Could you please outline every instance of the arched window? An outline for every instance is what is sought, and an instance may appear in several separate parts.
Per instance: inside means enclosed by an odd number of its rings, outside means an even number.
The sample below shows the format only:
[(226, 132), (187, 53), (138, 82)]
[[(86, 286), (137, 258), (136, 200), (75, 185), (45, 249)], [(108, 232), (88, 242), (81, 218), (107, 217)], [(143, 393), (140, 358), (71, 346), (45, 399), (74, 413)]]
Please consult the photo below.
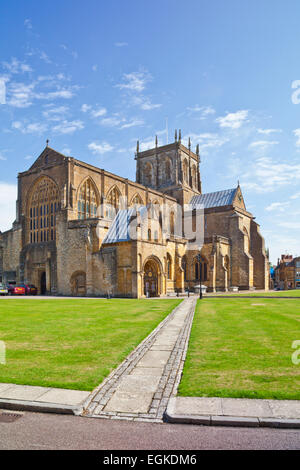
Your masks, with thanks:
[(167, 255), (167, 277), (168, 279), (172, 279), (172, 259), (170, 254), (168, 252)]
[(81, 185), (78, 196), (77, 207), (78, 219), (97, 218), (97, 201), (95, 189), (93, 184), (89, 179)]
[(197, 166), (193, 165), (191, 175), (191, 180), (192, 178), (191, 184), (194, 189), (196, 187), (197, 179), (197, 172), (196, 167)]
[(169, 158), (168, 157), (165, 161), (165, 177), (166, 181), (170, 181), (171, 179), (171, 162)]
[(47, 177), (43, 177), (38, 180), (34, 186), (28, 204), (29, 232), (28, 243), (42, 243), (56, 240), (56, 215), (60, 208), (59, 191), (57, 186), (54, 181)]
[(188, 169), (188, 164), (186, 159), (184, 159), (182, 167), (183, 177), (183, 182), (187, 184), (189, 184)]
[(109, 193), (106, 200), (107, 205), (106, 210), (106, 217), (113, 219), (118, 211), (120, 210), (120, 191), (115, 186)]
[(158, 220), (160, 215), (160, 205), (158, 201), (156, 199), (155, 201), (150, 203), (150, 215), (152, 219)]
[(186, 256), (183, 256), (182, 261), (182, 268), (184, 272), (184, 279), (186, 282), (187, 278), (187, 260)]
[(151, 240), (152, 235), (151, 234), (151, 229), (148, 229), (148, 240)]
[(197, 257), (194, 260), (194, 268), (195, 280), (199, 281), (200, 279), (200, 272), (201, 274), (201, 281), (207, 281), (208, 279), (208, 266), (207, 262), (205, 258), (201, 257), (200, 262), (199, 261)]
[(170, 235), (174, 236), (175, 232), (175, 215), (173, 211), (172, 211), (170, 215)]
[(230, 263), (228, 255), (227, 254), (224, 258), (224, 266), (227, 271), (229, 271)]
[(132, 199), (131, 202), (130, 206), (133, 206), (138, 207), (144, 204), (143, 203), (143, 202), (141, 198), (137, 193)]
[(151, 163), (149, 162), (147, 162), (144, 167), (144, 181), (146, 186), (151, 186), (153, 181), (153, 168)]

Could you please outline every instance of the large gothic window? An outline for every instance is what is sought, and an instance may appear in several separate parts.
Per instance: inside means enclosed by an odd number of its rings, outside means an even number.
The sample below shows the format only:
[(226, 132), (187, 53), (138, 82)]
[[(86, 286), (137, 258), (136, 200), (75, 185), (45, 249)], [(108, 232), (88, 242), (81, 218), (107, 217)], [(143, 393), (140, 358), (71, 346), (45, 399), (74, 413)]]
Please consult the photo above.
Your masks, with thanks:
[(193, 165), (191, 174), (192, 180), (192, 184), (191, 184), (194, 189), (196, 187), (197, 179), (197, 170), (195, 165)]
[(146, 186), (150, 186), (152, 185), (153, 177), (153, 168), (151, 163), (149, 162), (147, 162), (144, 167), (144, 181)]
[(183, 176), (183, 182), (187, 184), (189, 184), (188, 166), (188, 165), (187, 161), (188, 160), (184, 159), (182, 168)]
[(95, 190), (93, 183), (89, 179), (81, 185), (79, 192), (77, 204), (78, 219), (97, 218), (97, 200)]
[(29, 227), (29, 243), (40, 243), (52, 241), (56, 240), (56, 214), (60, 208), (59, 195), (59, 191), (57, 186), (49, 177), (41, 177), (36, 183), (33, 188), (31, 196), (28, 205)]
[(121, 200), (120, 202), (121, 196), (120, 192), (115, 186), (109, 193), (106, 199), (106, 217), (113, 219), (118, 211), (119, 211), (121, 207), (120, 208)]
[(170, 181), (171, 179), (171, 162), (169, 158), (167, 158), (165, 162), (165, 177), (166, 181)]
[(167, 277), (168, 279), (172, 279), (172, 259), (170, 254), (168, 252), (167, 255)]

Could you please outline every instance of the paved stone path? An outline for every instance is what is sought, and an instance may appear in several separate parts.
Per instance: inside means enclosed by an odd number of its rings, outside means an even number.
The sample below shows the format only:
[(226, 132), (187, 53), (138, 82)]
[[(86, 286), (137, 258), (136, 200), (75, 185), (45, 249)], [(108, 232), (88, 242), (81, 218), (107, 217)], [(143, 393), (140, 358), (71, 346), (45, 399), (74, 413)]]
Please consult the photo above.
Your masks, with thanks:
[(175, 396), (179, 385), (187, 348), (197, 297), (184, 299), (173, 311), (126, 359), (116, 370), (112, 372), (92, 394), (85, 406), (84, 416), (142, 421), (162, 422), (163, 416), (171, 396)]

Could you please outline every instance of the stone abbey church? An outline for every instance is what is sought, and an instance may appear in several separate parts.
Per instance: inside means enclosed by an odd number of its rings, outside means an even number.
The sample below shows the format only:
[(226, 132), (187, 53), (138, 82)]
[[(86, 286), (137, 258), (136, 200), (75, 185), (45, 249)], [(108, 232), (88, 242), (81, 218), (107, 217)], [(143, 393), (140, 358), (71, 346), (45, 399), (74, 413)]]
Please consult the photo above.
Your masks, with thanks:
[[(0, 234), (0, 282), (27, 283), (37, 285), (40, 294), (83, 296), (111, 296), (128, 297), (160, 296), (193, 289), (200, 281), (205, 284), (210, 292), (225, 291), (234, 286), (244, 289), (269, 289), (268, 261), (262, 236), (252, 214), (247, 212), (240, 186), (233, 189), (206, 194), (202, 193), (199, 165), (199, 147), (193, 152), (189, 143), (187, 149), (175, 133), (175, 142), (162, 146), (155, 145), (151, 150), (141, 151), (137, 144), (136, 161), (136, 183), (73, 158), (67, 157), (47, 146), (29, 170), (18, 174), (18, 194), (16, 219), (11, 230)], [(202, 247), (191, 243), (184, 231), (177, 233), (177, 219), (183, 217), (184, 210), (178, 216), (178, 207), (184, 209), (188, 204), (193, 215), (193, 208), (200, 205), (203, 209), (202, 226), (203, 238)], [(164, 226), (162, 212), (167, 206), (169, 223)], [(135, 237), (130, 229), (131, 224), (135, 229)]]

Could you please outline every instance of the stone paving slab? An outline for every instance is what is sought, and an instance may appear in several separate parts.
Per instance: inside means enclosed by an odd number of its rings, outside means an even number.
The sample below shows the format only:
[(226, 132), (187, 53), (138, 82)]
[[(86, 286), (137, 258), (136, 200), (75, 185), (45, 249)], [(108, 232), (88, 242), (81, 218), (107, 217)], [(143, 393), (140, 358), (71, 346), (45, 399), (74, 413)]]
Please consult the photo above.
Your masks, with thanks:
[(36, 386), (16, 385), (13, 385), (13, 386), (7, 389), (6, 389), (0, 393), (0, 398), (6, 398), (12, 400), (12, 399), (21, 400), (29, 400), (33, 401), (37, 399), (49, 391), (49, 388), (40, 387)]
[(165, 366), (168, 360), (170, 355), (170, 351), (148, 351), (138, 364), (137, 367), (154, 367), (156, 368), (160, 366)]
[(83, 404), (90, 394), (90, 392), (84, 391), (73, 390), (44, 387), (0, 383), (0, 405), (2, 408), (22, 410), (39, 411), (62, 413), (71, 413), (78, 414), (82, 411)]
[(118, 412), (135, 413), (135, 417), (137, 413), (147, 413), (151, 404), (153, 397), (153, 393), (146, 393), (140, 394), (138, 393), (134, 394), (129, 392), (123, 391), (117, 391), (113, 396), (105, 408), (105, 412), (113, 412), (113, 416)]
[(160, 380), (160, 376), (148, 375), (150, 376), (144, 375), (130, 375), (123, 377), (118, 387), (118, 391), (126, 391), (133, 394), (150, 393), (154, 393), (158, 386)]
[(161, 377), (163, 373), (164, 368), (159, 368), (155, 367), (151, 368), (147, 367), (138, 367), (134, 368), (130, 375), (133, 376), (156, 376)]
[(89, 397), (90, 392), (81, 391), (77, 390), (59, 389), (50, 389), (40, 397), (36, 401), (60, 404), (72, 405), (75, 406), (81, 403)]
[(165, 419), (170, 422), (179, 423), (183, 423), (230, 426), (248, 426), (255, 427), (259, 426), (295, 428), (300, 428), (300, 400), (276, 400), (248, 399), (196, 397), (172, 397), (169, 402), (165, 415)]
[(0, 392), (2, 392), (6, 390), (8, 390), (8, 389), (13, 387), (13, 384), (1, 383), (0, 384)]

